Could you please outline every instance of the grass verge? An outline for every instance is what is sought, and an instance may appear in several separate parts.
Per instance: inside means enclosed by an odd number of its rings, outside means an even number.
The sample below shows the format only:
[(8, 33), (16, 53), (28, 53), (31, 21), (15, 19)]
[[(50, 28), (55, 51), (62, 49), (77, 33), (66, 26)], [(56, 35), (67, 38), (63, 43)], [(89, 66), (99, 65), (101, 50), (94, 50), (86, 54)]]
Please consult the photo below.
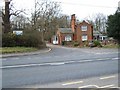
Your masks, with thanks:
[(2, 47), (4, 48), (0, 48), (0, 52), (3, 54), (12, 53), (17, 53), (30, 52), (39, 50), (39, 49), (31, 47)]
[(110, 44), (103, 46), (103, 48), (120, 48), (120, 45), (116, 44)]

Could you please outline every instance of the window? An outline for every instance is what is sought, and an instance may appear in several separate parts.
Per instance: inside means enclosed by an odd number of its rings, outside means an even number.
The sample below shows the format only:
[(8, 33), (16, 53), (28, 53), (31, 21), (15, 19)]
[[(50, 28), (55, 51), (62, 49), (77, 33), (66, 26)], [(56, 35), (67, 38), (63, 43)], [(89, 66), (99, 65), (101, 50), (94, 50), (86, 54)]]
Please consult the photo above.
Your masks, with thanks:
[(87, 41), (87, 35), (83, 35), (82, 37), (82, 41)]
[(65, 41), (72, 41), (72, 39), (70, 35), (66, 35), (68, 36), (65, 36)]
[(83, 31), (87, 31), (87, 26), (81, 26), (81, 30)]

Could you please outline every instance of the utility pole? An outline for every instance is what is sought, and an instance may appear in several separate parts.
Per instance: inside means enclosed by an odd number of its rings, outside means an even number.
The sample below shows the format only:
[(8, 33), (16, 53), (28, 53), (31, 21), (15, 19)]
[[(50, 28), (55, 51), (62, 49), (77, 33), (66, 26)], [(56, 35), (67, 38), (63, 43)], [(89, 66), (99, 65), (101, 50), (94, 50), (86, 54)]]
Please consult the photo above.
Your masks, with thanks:
[(4, 33), (6, 33), (10, 32), (10, 28), (11, 30), (10, 25), (10, 12), (9, 7), (10, 1), (9, 0), (5, 0), (5, 10), (4, 23)]

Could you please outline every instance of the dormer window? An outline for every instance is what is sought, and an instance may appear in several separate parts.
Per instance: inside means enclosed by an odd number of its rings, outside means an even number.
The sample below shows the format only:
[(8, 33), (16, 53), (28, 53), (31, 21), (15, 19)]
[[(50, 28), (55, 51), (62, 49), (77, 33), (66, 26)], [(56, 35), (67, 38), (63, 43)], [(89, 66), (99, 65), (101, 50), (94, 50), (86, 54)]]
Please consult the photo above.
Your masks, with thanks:
[(83, 31), (87, 31), (87, 26), (81, 26), (81, 30)]

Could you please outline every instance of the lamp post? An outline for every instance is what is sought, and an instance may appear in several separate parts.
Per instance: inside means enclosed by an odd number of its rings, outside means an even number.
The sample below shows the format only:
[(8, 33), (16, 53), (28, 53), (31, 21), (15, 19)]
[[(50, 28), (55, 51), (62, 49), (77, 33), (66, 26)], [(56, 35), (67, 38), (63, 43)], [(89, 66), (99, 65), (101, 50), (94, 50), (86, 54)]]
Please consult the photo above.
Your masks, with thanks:
[(4, 23), (4, 33), (8, 33), (10, 30), (10, 12), (9, 7), (10, 1), (9, 0), (5, 0), (5, 10)]

